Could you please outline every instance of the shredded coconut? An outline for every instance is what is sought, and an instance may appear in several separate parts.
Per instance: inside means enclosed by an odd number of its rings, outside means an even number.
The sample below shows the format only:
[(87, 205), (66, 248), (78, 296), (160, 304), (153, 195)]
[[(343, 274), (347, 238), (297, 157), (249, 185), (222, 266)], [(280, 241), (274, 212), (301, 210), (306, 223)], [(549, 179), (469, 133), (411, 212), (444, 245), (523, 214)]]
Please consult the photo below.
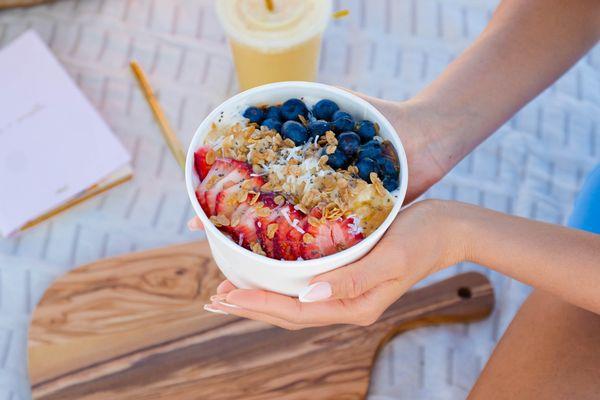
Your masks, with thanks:
[(285, 207), (281, 209), (281, 212), (284, 217), (284, 218), (288, 224), (302, 234), (306, 233), (301, 228), (297, 226), (298, 221), (295, 218), (296, 223), (294, 223), (291, 219), (289, 215), (289, 210)]
[(294, 219), (292, 223), (292, 225), (299, 233), (303, 234), (307, 233), (299, 226), (299, 222), (301, 222), (297, 219)]
[(225, 138), (225, 136), (220, 136), (210, 143), (210, 146), (216, 151), (222, 148), (223, 143)]
[(353, 215), (349, 217), (352, 221), (348, 226), (350, 229), (350, 233), (354, 235), (356, 235), (363, 232), (363, 228), (360, 225), (360, 218), (357, 216)]

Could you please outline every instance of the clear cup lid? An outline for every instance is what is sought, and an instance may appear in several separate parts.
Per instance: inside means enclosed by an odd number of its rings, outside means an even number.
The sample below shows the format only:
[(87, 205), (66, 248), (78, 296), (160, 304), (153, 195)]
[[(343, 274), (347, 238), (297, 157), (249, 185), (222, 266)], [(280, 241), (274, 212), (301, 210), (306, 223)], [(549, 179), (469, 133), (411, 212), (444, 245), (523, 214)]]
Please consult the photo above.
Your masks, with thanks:
[(332, 0), (272, 0), (273, 10), (268, 9), (266, 0), (216, 0), (217, 12), (227, 34), (232, 39), (250, 46), (268, 50), (275, 50), (293, 46), (301, 43), (323, 32), (331, 18)]

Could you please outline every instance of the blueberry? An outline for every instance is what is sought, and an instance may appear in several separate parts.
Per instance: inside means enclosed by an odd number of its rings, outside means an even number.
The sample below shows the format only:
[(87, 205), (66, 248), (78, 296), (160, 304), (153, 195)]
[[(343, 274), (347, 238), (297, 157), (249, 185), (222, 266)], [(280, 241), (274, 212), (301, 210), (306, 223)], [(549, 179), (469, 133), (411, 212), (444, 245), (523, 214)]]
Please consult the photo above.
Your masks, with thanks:
[(265, 119), (273, 119), (279, 121), (281, 121), (282, 117), (280, 107), (274, 106), (270, 106), (266, 108), (265, 113)]
[(334, 115), (333, 123), (332, 123), (335, 131), (338, 132), (353, 131), (355, 127), (355, 123), (352, 117), (348, 113), (337, 111)]
[(355, 164), (358, 169), (358, 174), (361, 178), (367, 182), (371, 183), (370, 173), (374, 172), (377, 173), (378, 169), (377, 163), (371, 158), (366, 157), (360, 160)]
[(374, 140), (372, 140), (360, 146), (358, 152), (358, 159), (366, 158), (377, 159), (382, 157), (382, 148), (380, 143)]
[(390, 142), (386, 140), (382, 144), (382, 150), (383, 156), (389, 159), (394, 162), (394, 163), (397, 167), (399, 165), (399, 161), (397, 153), (394, 147)]
[(350, 119), (354, 119), (353, 118), (349, 113), (339, 110), (332, 115), (332, 120), (334, 120), (345, 117)]
[(393, 161), (388, 158), (384, 157), (380, 158), (378, 158), (377, 161), (379, 169), (379, 175), (382, 177), (393, 177), (398, 175), (398, 170), (396, 166)]
[(328, 159), (327, 164), (333, 168), (335, 170), (342, 168), (344, 168), (344, 169), (348, 167), (350, 161), (348, 157), (338, 148), (335, 152), (329, 155), (328, 154)]
[(263, 110), (257, 107), (253, 106), (249, 107), (244, 111), (243, 116), (248, 119), (250, 123), (259, 123), (263, 120), (264, 116), (264, 114)]
[(301, 123), (294, 121), (288, 121), (283, 124), (282, 129), (282, 135), (284, 139), (290, 138), (296, 145), (301, 145), (307, 142), (309, 135), (307, 130)]
[(269, 118), (265, 120), (264, 120), (261, 125), (266, 127), (269, 129), (274, 130), (278, 132), (281, 132), (282, 127), (282, 123), (277, 119)]
[(281, 114), (285, 120), (299, 120), (298, 116), (301, 115), (305, 117), (308, 115), (308, 110), (305, 104), (301, 100), (296, 98), (292, 98), (283, 103), (283, 104), (280, 108)]
[(311, 121), (308, 125), (308, 129), (310, 133), (311, 137), (319, 136), (324, 135), (327, 131), (331, 130), (330, 123), (326, 121), (322, 120), (314, 120), (316, 121)]
[(399, 187), (399, 179), (397, 175), (395, 176), (389, 176), (384, 178), (382, 182), (383, 186), (390, 192), (391, 192), (395, 190)]
[(319, 101), (314, 105), (313, 109), (313, 113), (316, 119), (319, 119), (331, 121), (334, 113), (339, 110), (339, 106), (331, 100), (328, 99), (324, 99)]
[(345, 154), (349, 157), (354, 157), (358, 151), (361, 141), (359, 135), (353, 132), (344, 132), (337, 137), (338, 142), (338, 146), (341, 150)]
[(356, 130), (360, 137), (363, 143), (367, 142), (374, 138), (376, 134), (376, 130), (375, 126), (372, 122), (367, 120), (363, 120), (356, 125)]

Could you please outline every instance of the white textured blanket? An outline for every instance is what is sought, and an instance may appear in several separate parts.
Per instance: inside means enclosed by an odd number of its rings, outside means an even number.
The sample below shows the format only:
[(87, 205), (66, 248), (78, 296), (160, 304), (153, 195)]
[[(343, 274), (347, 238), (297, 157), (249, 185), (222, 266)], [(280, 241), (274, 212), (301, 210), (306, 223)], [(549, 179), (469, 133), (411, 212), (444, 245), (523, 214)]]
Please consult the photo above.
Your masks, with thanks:
[[(52, 5), (0, 12), (0, 46), (31, 27), (39, 32), (134, 156), (135, 180), (42, 225), (14, 240), (0, 240), (0, 399), (23, 400), (30, 398), (26, 374), (26, 331), (29, 314), (51, 280), (70, 268), (102, 257), (190, 240), (199, 236), (187, 233), (185, 223), (192, 215), (180, 174), (127, 67), (132, 57), (143, 63), (177, 132), (186, 143), (209, 110), (236, 91), (231, 61), (210, 0), (61, 0)], [(569, 213), (574, 196), (587, 172), (600, 160), (600, 47), (595, 48), (559, 81), (517, 115), (456, 168), (449, 176), (427, 193), (427, 197), (452, 198), (540, 220), (563, 223)], [(335, 22), (326, 35), (320, 75), (321, 81), (392, 99), (406, 99), (430, 81), (480, 33), (490, 17), (496, 1), (481, 0), (336, 0), (337, 8), (351, 8), (350, 18)], [(370, 399), (463, 399), (530, 288), (495, 273), (489, 273), (498, 295), (495, 313), (485, 322), (425, 329), (401, 335), (384, 349), (377, 366)], [(472, 265), (459, 265), (428, 279), (432, 281), (468, 269), (481, 269)]]

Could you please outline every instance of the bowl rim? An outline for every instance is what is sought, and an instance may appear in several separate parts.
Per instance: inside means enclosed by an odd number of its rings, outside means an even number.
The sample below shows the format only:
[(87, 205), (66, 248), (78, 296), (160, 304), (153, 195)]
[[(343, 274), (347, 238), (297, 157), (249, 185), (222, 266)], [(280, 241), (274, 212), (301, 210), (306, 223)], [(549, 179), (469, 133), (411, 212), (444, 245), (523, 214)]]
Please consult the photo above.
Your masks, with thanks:
[[(408, 184), (408, 165), (406, 153), (401, 140), (393, 126), (372, 104), (350, 92), (336, 87), (320, 83), (299, 81), (285, 81), (258, 86), (239, 93), (229, 98), (214, 108), (200, 124), (196, 130), (187, 151), (185, 167), (185, 179), (186, 187), (190, 201), (196, 214), (203, 223), (207, 238), (211, 234), (231, 250), (247, 256), (259, 264), (288, 268), (301, 267), (308, 273), (307, 269), (323, 270), (323, 267), (330, 267), (324, 271), (334, 269), (344, 264), (344, 259), (348, 259), (351, 252), (355, 252), (362, 248), (372, 248), (393, 222), (400, 210), (406, 195)], [(389, 214), (377, 229), (358, 243), (342, 251), (316, 259), (287, 261), (288, 260), (278, 260), (252, 252), (236, 243), (219, 230), (208, 218), (202, 209), (196, 197), (193, 179), (194, 169), (194, 154), (208, 132), (211, 124), (217, 120), (222, 109), (227, 109), (238, 104), (244, 104), (244, 100), (249, 98), (258, 93), (276, 89), (288, 89), (301, 90), (308, 87), (322, 92), (322, 98), (328, 98), (328, 95), (336, 97), (345, 97), (367, 109), (376, 116), (375, 121), (390, 134), (390, 138), (398, 155), (400, 164), (400, 188), (393, 207)]]

